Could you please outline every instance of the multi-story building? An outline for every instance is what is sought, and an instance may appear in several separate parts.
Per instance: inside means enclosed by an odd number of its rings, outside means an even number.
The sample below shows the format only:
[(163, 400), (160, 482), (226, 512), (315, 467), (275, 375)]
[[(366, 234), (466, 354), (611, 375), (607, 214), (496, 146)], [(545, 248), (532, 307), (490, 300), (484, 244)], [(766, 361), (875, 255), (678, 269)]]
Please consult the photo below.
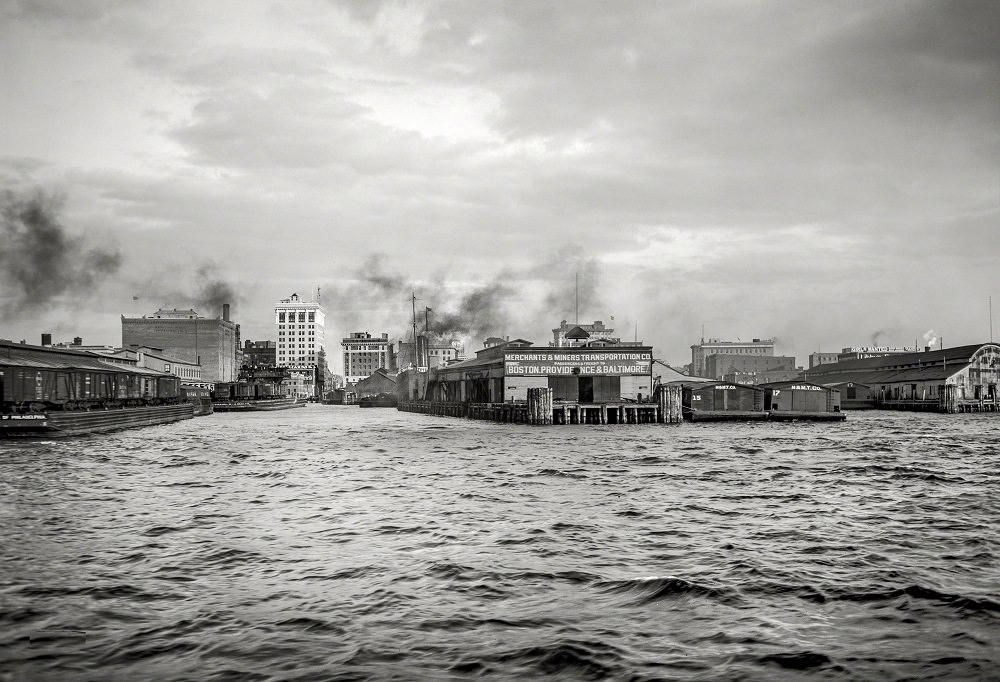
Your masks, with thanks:
[(346, 384), (354, 384), (370, 376), (378, 369), (394, 370), (391, 360), (393, 356), (387, 332), (378, 337), (373, 337), (369, 332), (354, 332), (341, 341), (344, 369), (344, 380)]
[(428, 344), (428, 367), (436, 367), (443, 366), (453, 361), (463, 359), (464, 355), (464, 347), (458, 342), (432, 342)]
[(707, 372), (706, 361), (710, 355), (746, 355), (763, 357), (774, 356), (774, 344), (772, 339), (762, 339), (754, 338), (751, 342), (733, 341), (724, 341), (713, 339), (702, 339), (700, 344), (692, 345), (692, 375), (702, 377), (708, 376)]
[(395, 365), (389, 367), (390, 370), (403, 369), (409, 367), (436, 367), (443, 366), (453, 361), (466, 359), (464, 353), (464, 346), (458, 341), (435, 340), (431, 335), (421, 333), (417, 336), (418, 341), (415, 350), (413, 342), (398, 342), (398, 350), (395, 355)]
[(182, 384), (199, 384), (202, 380), (202, 369), (200, 365), (166, 355), (156, 348), (140, 347), (135, 350), (137, 366), (143, 367), (174, 375), (182, 379)]
[(129, 350), (144, 347), (160, 349), (162, 353), (193, 365), (200, 365), (202, 381), (213, 383), (237, 381), (239, 367), (237, 357), (240, 344), (239, 325), (229, 320), (229, 305), (224, 303), (221, 317), (212, 319), (199, 316), (195, 310), (161, 309), (149, 316), (135, 317), (122, 316), (122, 347)]
[(809, 368), (811, 369), (822, 364), (838, 363), (838, 353), (830, 353), (816, 352), (809, 355)]
[(254, 341), (248, 340), (244, 342), (243, 353), (243, 363), (249, 365), (256, 367), (273, 367), (277, 365), (277, 346), (275, 341)]
[[(769, 372), (789, 372), (796, 373), (796, 358), (791, 356), (778, 356), (713, 354), (707, 357), (705, 363), (706, 370), (703, 376), (714, 379), (723, 379), (732, 374), (751, 375), (765, 375)], [(750, 383), (765, 383), (764, 381)]]
[[(607, 340), (617, 340), (613, 335), (615, 329), (604, 326), (603, 321), (598, 320), (590, 324), (572, 324), (563, 319), (558, 328), (552, 329), (553, 335), (552, 346), (561, 347), (579, 345), (579, 338), (585, 338), (592, 340), (600, 339)], [(581, 330), (586, 333), (586, 337), (581, 337), (578, 331), (574, 334), (569, 334), (575, 330)]]
[[(851, 360), (898, 355), (917, 352), (917, 348), (878, 346), (856, 346), (842, 349), (841, 353), (837, 355), (837, 361), (840, 362)], [(931, 350), (928, 346), (927, 350)]]
[(276, 364), (289, 370), (290, 378), (283, 383), (287, 394), (303, 397), (318, 397), (322, 395), (326, 363), (325, 348), (325, 314), (318, 300), (305, 302), (294, 292), (289, 298), (280, 300), (275, 306), (275, 322), (277, 329)]

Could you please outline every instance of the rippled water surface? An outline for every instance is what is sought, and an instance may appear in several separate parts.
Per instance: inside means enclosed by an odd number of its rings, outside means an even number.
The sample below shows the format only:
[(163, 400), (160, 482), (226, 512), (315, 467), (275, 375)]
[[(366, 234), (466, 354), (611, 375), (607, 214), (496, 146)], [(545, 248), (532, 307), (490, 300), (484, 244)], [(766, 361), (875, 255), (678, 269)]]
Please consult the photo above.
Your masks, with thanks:
[(246, 415), (220, 414), (175, 424), (72, 440), (0, 443), (0, 679), (524, 679), (980, 679), (1000, 679), (1000, 419), (995, 415), (917, 415), (901, 413), (851, 413), (845, 423), (527, 427), (336, 406), (310, 405), (304, 409)]

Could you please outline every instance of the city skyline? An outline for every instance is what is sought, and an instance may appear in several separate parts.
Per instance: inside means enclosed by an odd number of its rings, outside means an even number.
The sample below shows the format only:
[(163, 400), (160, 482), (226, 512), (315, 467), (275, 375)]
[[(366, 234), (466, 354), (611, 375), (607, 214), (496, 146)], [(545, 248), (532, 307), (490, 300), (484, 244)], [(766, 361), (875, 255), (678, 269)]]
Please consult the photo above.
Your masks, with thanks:
[(0, 186), (5, 216), (0, 238), (0, 337), (36, 342), (40, 333), (94, 343), (120, 344), (120, 316), (191, 306), (210, 318), (228, 301), (245, 339), (272, 339), (274, 302), (320, 289), (332, 340), (360, 330), (406, 337), (413, 293), (474, 352), (486, 336), (510, 335), (545, 344), (560, 320), (609, 323), (625, 339), (636, 335), (671, 364), (685, 364), (698, 338), (775, 338), (776, 352), (805, 364), (810, 353), (866, 344), (922, 346), (930, 335), (954, 346), (991, 340), (990, 297), (998, 298), (1000, 190), (1000, 4), (989, 2), (715, 2), (531, 3), (375, 2), (127, 3), (83, 0), (72, 3), (22, 2), (0, 7), (0, 83), (6, 95), (0, 129)]

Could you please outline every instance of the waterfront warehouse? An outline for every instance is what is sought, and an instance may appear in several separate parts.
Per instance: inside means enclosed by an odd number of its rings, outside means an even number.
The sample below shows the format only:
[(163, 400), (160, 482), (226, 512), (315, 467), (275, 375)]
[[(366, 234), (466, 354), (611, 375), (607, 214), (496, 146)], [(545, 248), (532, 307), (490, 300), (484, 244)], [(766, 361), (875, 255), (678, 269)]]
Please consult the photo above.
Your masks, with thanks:
[[(500, 340), (477, 352), (475, 358), (432, 369), (411, 369), (400, 374), (397, 389), (402, 409), (416, 409), (474, 417), (480, 413), (508, 415), (510, 421), (520, 421), (519, 408), (526, 408), (531, 393), (541, 390), (551, 395), (552, 419), (559, 423), (626, 423), (634, 421), (656, 421), (656, 407), (653, 401), (652, 348), (644, 345), (615, 343), (602, 340), (571, 347), (534, 347), (529, 340)], [(423, 406), (409, 405), (415, 401), (422, 402)]]
[(482, 402), (526, 401), (529, 388), (552, 388), (554, 401), (590, 403), (649, 400), (652, 390), (652, 349), (647, 346), (621, 346), (613, 344), (590, 346), (533, 348), (529, 342), (520, 340), (506, 342), (478, 351), (476, 358), (435, 369), (428, 379), (428, 399)]
[(1000, 383), (1000, 344), (989, 343), (849, 360), (816, 366), (804, 373), (805, 380), (830, 387), (839, 387), (846, 383), (864, 387), (865, 391), (856, 391), (850, 407), (862, 407), (946, 412), (997, 411), (1000, 406), (998, 387)]

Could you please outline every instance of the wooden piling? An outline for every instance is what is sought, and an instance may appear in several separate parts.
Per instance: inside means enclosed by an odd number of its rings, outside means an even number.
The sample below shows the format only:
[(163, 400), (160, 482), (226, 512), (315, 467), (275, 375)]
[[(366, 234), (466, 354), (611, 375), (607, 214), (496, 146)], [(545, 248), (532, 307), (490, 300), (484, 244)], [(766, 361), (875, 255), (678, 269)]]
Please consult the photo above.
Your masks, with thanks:
[(546, 387), (538, 387), (536, 388), (529, 388), (527, 392), (528, 423), (535, 425), (552, 425), (552, 401), (553, 389)]
[(678, 385), (661, 386), (659, 387), (658, 400), (658, 419), (659, 423), (674, 424), (681, 423), (683, 419), (682, 400), (682, 387)]
[(943, 387), (944, 389), (942, 399), (941, 411), (951, 414), (958, 412), (956, 401), (956, 386), (952, 384), (948, 384)]

